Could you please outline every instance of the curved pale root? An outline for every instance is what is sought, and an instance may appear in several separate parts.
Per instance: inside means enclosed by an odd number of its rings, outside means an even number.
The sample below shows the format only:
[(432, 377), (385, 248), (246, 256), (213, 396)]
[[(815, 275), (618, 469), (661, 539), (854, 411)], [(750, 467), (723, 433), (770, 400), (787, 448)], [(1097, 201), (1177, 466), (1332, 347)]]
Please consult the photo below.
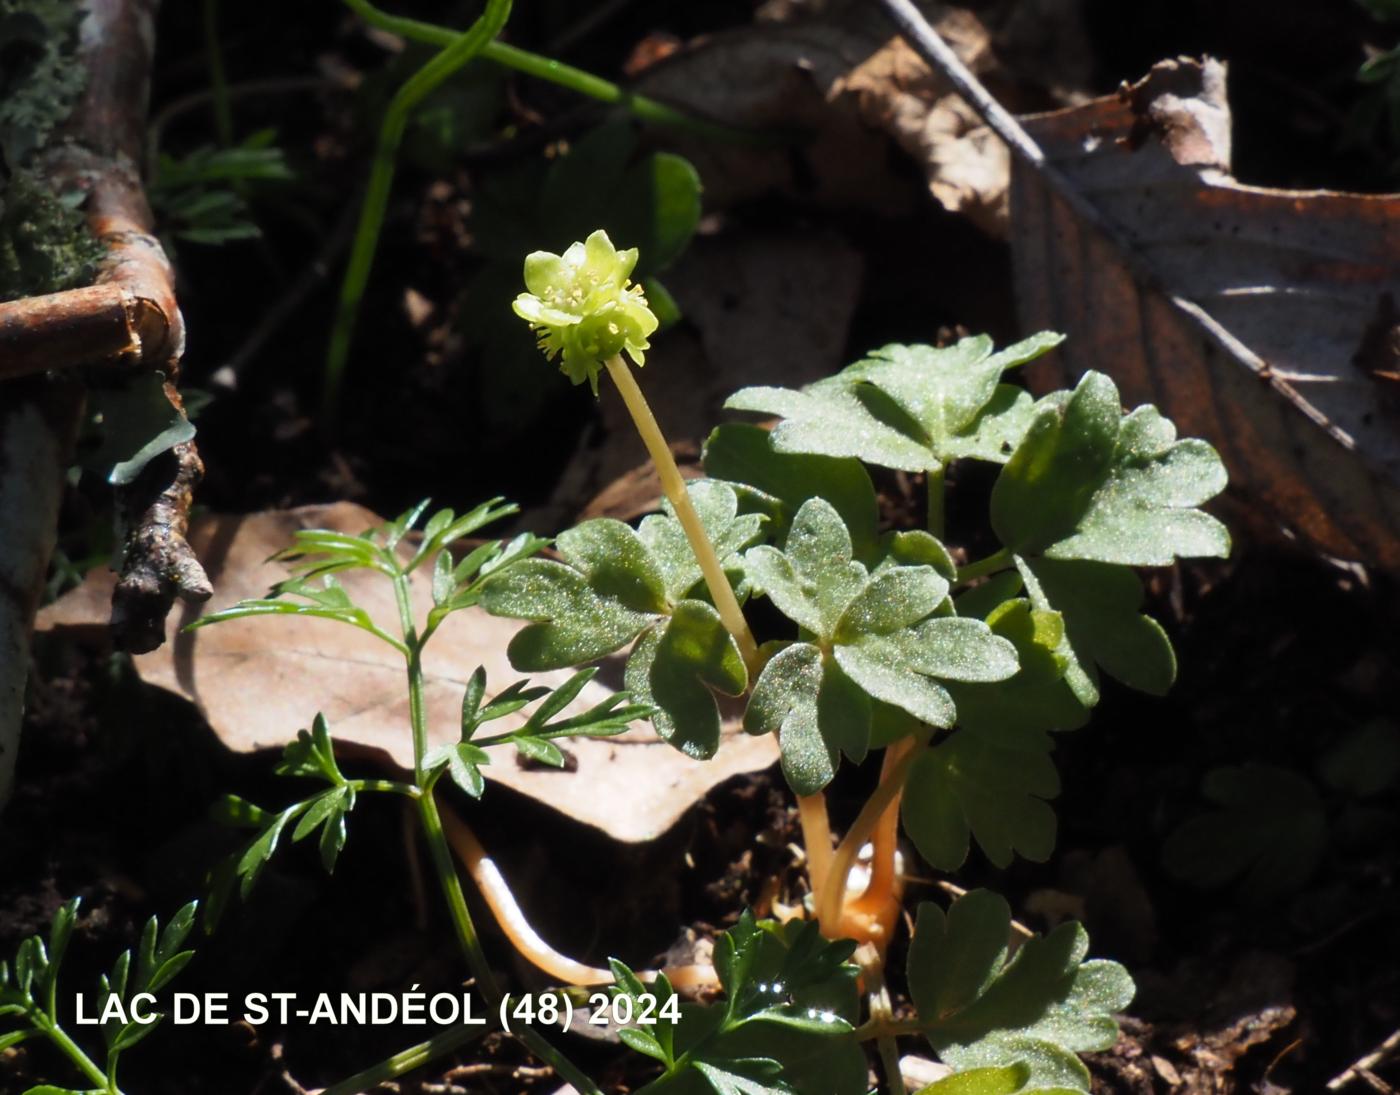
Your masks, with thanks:
[[(439, 803), (445, 836), (483, 897), (502, 930), (520, 954), (541, 970), (565, 984), (584, 986), (614, 983), (612, 971), (590, 966), (561, 954), (546, 942), (530, 924), (503, 875), (470, 828), (447, 805)], [(663, 973), (679, 992), (698, 993), (719, 988), (718, 978), (712, 965), (691, 964), (637, 972), (642, 981), (653, 981), (659, 973)]]

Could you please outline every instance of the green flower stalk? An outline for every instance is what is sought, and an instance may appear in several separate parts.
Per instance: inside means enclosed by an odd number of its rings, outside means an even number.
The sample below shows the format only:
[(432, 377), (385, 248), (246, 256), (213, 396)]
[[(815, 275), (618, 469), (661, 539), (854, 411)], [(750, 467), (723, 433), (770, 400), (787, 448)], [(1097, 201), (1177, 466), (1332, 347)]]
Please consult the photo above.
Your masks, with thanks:
[(686, 534), (722, 622), (733, 637), (751, 675), (757, 670), (758, 648), (712, 544), (694, 508), (668, 444), (622, 354), (643, 366), (649, 337), (658, 328), (658, 320), (647, 305), (642, 288), (628, 281), (639, 256), (636, 248), (618, 251), (601, 228), (560, 255), (542, 251), (533, 252), (525, 259), (524, 276), (528, 291), (517, 296), (513, 310), (534, 328), (540, 348), (550, 360), (559, 359), (561, 370), (577, 385), (587, 380), (596, 396), (600, 370), (606, 368), (618, 390), (659, 475), (664, 492)]

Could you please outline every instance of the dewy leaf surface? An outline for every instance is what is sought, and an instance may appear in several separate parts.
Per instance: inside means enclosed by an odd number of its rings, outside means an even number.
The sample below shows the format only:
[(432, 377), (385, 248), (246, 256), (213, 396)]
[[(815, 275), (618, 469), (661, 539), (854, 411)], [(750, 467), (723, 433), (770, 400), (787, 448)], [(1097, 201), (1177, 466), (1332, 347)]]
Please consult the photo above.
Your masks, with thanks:
[(1017, 554), (1143, 566), (1170, 565), (1179, 557), (1228, 556), (1229, 535), (1219, 522), (1196, 508), (1224, 489), (1227, 475), (1215, 450), (1202, 440), (1177, 441), (1175, 427), (1150, 406), (1122, 415), (1117, 388), (1103, 373), (1088, 372), (1071, 394), (1057, 393), (1039, 403), (1027, 434), (997, 479), (991, 501), (991, 522), (1001, 542)]
[[(508, 651), (513, 665), (527, 672), (557, 669), (599, 659), (637, 640), (625, 672), (626, 685), (638, 701), (658, 707), (653, 723), (661, 737), (692, 758), (713, 757), (721, 737), (721, 719), (712, 690), (736, 696), (747, 688), (747, 674), (736, 646), (711, 605), (697, 598), (705, 594), (701, 572), (679, 523), (669, 512), (644, 518), (638, 531), (607, 517), (585, 522), (559, 535), (558, 546), (563, 562), (535, 558), (523, 561), (487, 585), (482, 603), (492, 614), (534, 621), (513, 639)], [(757, 514), (739, 514), (737, 495), (728, 484), (706, 480), (689, 484), (690, 497), (728, 574), (741, 574), (745, 565), (739, 552), (760, 535), (764, 518)]]
[(1085, 961), (1089, 941), (1080, 924), (1065, 923), (1048, 935), (1028, 939), (1008, 961), (1011, 914), (1003, 897), (976, 889), (955, 901), (947, 913), (932, 903), (921, 904), (908, 958), (908, 982), (928, 1039), (941, 1058), (959, 1071), (1023, 1063), (1031, 1072), (1025, 1091), (1089, 1090), (1089, 1074), (1076, 1054), (1111, 1048), (1118, 1034), (1112, 1015), (1126, 1007), (1133, 996), (1133, 983), (1121, 965), (1106, 961)]
[(852, 540), (838, 512), (825, 499), (815, 498), (803, 504), (796, 515), (784, 551), (764, 544), (749, 551), (745, 560), (751, 581), (787, 616), (803, 628), (821, 637), (831, 637), (843, 612), (865, 585), (869, 575), (863, 565), (853, 561)]
[(1145, 595), (1138, 575), (1129, 568), (1087, 561), (1029, 560), (1017, 557), (1017, 565), (1033, 607), (1043, 611), (1057, 610), (1064, 615), (1065, 637), (1057, 652), (1069, 658), (1065, 678), (1077, 698), (1088, 707), (1099, 702), (1098, 667), (1131, 687), (1156, 695), (1165, 695), (1175, 680), (1176, 660), (1167, 634), (1157, 621), (1139, 612)]
[(1169, 565), (1179, 558), (1228, 555), (1231, 541), (1223, 525), (1197, 507), (1224, 489), (1227, 474), (1216, 452), (1203, 440), (1177, 440), (1175, 426), (1150, 406), (1123, 415), (1114, 383), (1101, 373), (1088, 372), (1072, 392), (1057, 392), (1040, 401), (1026, 436), (999, 475), (991, 496), (991, 521), (998, 536), (1013, 556), (1035, 610), (1062, 612), (1067, 633), (1058, 653), (1068, 658), (1065, 679), (1080, 702), (1089, 707), (1099, 700), (1097, 668), (1140, 690), (1161, 695), (1175, 677), (1175, 662), (1167, 636), (1158, 623), (1139, 612), (1142, 584), (1128, 567)]
[(840, 515), (851, 536), (855, 558), (866, 560), (875, 552), (877, 537), (877, 498), (869, 475), (857, 459), (779, 452), (773, 448), (770, 431), (748, 423), (727, 423), (713, 430), (705, 445), (703, 459), (706, 473), (716, 479), (729, 481), (746, 501), (750, 499), (771, 518), (774, 538), (780, 547), (784, 542), (796, 513), (808, 499), (819, 496), (827, 500)]
[(751, 698), (745, 718), (745, 728), (756, 734), (776, 731), (785, 777), (798, 794), (814, 794), (833, 779), (841, 751), (858, 763), (868, 751), (872, 705), (867, 695), (848, 678), (838, 665), (810, 643), (796, 643), (777, 653), (768, 663)]
[(990, 338), (966, 338), (949, 348), (895, 345), (884, 347), (835, 376), (799, 390), (759, 387), (743, 389), (726, 402), (728, 408), (777, 415), (784, 419), (772, 430), (772, 444), (778, 452), (820, 454), (833, 457), (857, 457), (869, 463), (910, 471), (931, 471), (964, 457), (1002, 463), (1011, 455), (1032, 417), (1032, 398), (1020, 388), (1000, 383), (1001, 372), (1039, 356), (1062, 341), (1058, 335), (1043, 332), (994, 355)]
[(512, 639), (509, 649), (510, 662), (522, 671), (533, 672), (563, 668), (601, 658), (628, 643), (657, 618), (665, 604), (664, 580), (659, 567), (628, 525), (609, 519), (600, 519), (577, 526), (558, 540), (562, 561), (529, 558), (486, 587), (482, 603), (491, 614), (534, 621)]
[[(956, 704), (959, 726), (966, 732), (1003, 745), (1025, 747), (1027, 740), (1043, 739), (1045, 732), (1076, 729), (1085, 723), (1089, 715), (1064, 678), (1070, 657), (1059, 652), (1066, 641), (1063, 617), (1057, 612), (1034, 609), (1027, 598), (1014, 598), (1002, 602), (987, 613), (986, 620), (993, 633), (1007, 639), (1015, 647), (1020, 668), (1012, 678), (992, 684), (954, 683), (948, 686)], [(960, 612), (973, 607), (965, 595), (957, 600)]]
[(872, 576), (861, 563), (852, 560), (852, 542), (837, 511), (821, 497), (805, 501), (795, 517), (784, 551), (764, 544), (746, 554), (746, 568), (754, 586), (801, 628), (802, 640), (770, 658), (756, 685), (744, 726), (754, 733), (777, 732), (789, 781), (799, 793), (810, 794), (831, 780), (841, 751), (858, 760), (869, 746), (871, 699), (893, 704), (922, 721), (941, 727), (951, 726), (956, 714), (953, 700), (940, 680), (991, 681), (1009, 678), (1016, 670), (1015, 648), (980, 621), (933, 615), (946, 601), (950, 583), (932, 566), (885, 565)]
[(737, 925), (716, 940), (715, 963), (726, 998), (711, 1005), (684, 1004), (673, 1035), (673, 1062), (688, 1054), (681, 1067), (641, 1089), (645, 1095), (700, 1095), (771, 1092), (783, 1095), (865, 1095), (867, 1062), (859, 1043), (849, 1036), (860, 1013), (855, 967), (848, 961), (855, 946), (849, 942), (829, 943), (821, 938), (814, 921), (758, 922), (746, 911)]
[(626, 664), (625, 685), (638, 702), (654, 704), (658, 710), (651, 720), (660, 737), (691, 757), (708, 760), (718, 749), (721, 736), (721, 720), (711, 689), (731, 696), (741, 694), (747, 686), (747, 673), (737, 648), (713, 606), (699, 600), (682, 601), (663, 625), (646, 632)]
[[(709, 480), (698, 480), (687, 487), (690, 498), (722, 564), (727, 570), (738, 568), (740, 564), (737, 554), (760, 537), (765, 518), (758, 514), (738, 515), (738, 497), (730, 484)], [(646, 546), (661, 572), (667, 597), (678, 602), (702, 584), (703, 576), (680, 523), (667, 499), (662, 503), (666, 514), (648, 516), (642, 520), (637, 531), (638, 539)]]

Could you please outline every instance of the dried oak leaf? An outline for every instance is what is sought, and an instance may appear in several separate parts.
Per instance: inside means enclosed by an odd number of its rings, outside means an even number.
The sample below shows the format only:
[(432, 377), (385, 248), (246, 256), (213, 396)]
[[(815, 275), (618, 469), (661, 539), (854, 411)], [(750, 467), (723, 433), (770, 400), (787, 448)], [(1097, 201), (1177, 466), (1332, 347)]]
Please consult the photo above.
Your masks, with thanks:
[[(326, 528), (354, 535), (383, 521), (371, 512), (350, 502), (241, 516), (207, 516), (194, 521), (189, 540), (205, 563), (217, 593), (206, 606), (188, 606), (167, 624), (169, 641), (157, 651), (133, 659), (142, 679), (194, 702), (225, 746), (239, 753), (278, 749), (321, 710), (343, 755), (359, 755), (391, 767), (412, 768), (412, 750), (403, 662), (394, 650), (364, 632), (331, 621), (297, 616), (238, 620), (184, 634), (179, 629), (205, 611), (218, 611), (241, 599), (260, 596), (287, 574), (284, 566), (267, 558), (288, 545), (297, 529)], [(566, 746), (577, 762), (566, 771), (518, 766), (506, 751), (482, 771), (489, 778), (627, 843), (658, 838), (713, 787), (731, 776), (767, 768), (778, 759), (773, 739), (749, 737), (732, 718), (725, 722), (720, 753), (710, 762), (693, 761), (659, 740), (645, 723), (615, 738), (570, 740)], [(485, 666), (491, 695), (524, 676), (511, 668), (504, 652), (521, 624), (470, 609), (450, 616), (424, 652), (431, 744), (449, 744), (457, 741), (463, 690), (477, 665)], [(84, 584), (41, 612), (39, 630), (105, 628), (112, 575), (94, 572)], [(397, 619), (392, 588), (384, 577), (372, 571), (348, 571), (339, 576), (350, 597), (381, 622)], [(564, 711), (575, 714), (605, 699), (621, 676), (621, 664), (605, 668)], [(421, 621), (430, 605), (430, 567), (415, 572), (415, 602)], [(571, 675), (567, 671), (531, 674), (536, 683), (557, 685)]]
[(1182, 434), (1205, 438), (1217, 447), (1228, 466), (1236, 510), (1270, 535), (1283, 525), (1329, 554), (1400, 569), (1400, 433), (1381, 387), (1392, 385), (1383, 353), (1394, 320), (1386, 322), (1387, 304), (1400, 286), (1400, 196), (1280, 190), (1241, 184), (1230, 175), (1230, 117), (1222, 63), (1184, 59), (1160, 63), (1140, 84), (1076, 108), (1023, 120), (1049, 162), (1092, 209), (1077, 209), (1019, 159), (1012, 173), (1012, 244), (1020, 318), (1026, 330), (1055, 329), (1068, 335), (1062, 354), (1027, 370), (1033, 385), (1048, 391), (1092, 368), (1110, 372), (1128, 403), (1153, 402), (1176, 422)]
[[(877, 4), (845, 4), (779, 25), (758, 25), (706, 36), (647, 70), (638, 86), (647, 93), (729, 124), (802, 136), (797, 147), (706, 143), (686, 150), (702, 169), (709, 205), (721, 207), (775, 190), (796, 194), (803, 202), (875, 208), (885, 215), (910, 210), (918, 196), (898, 171), (888, 170), (890, 139), (911, 156), (924, 173), (933, 197), (951, 211), (966, 213), (986, 230), (1004, 236), (1008, 174), (1007, 151), (896, 34)], [(942, 4), (921, 3), (932, 22), (969, 66), (985, 77), (993, 67), (988, 32), (972, 12)]]

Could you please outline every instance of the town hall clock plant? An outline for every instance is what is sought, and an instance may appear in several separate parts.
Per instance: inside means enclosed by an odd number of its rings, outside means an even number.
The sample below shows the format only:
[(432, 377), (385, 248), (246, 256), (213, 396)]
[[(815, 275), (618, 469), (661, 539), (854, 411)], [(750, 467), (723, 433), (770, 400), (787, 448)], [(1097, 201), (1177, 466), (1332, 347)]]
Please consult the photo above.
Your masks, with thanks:
[[(717, 1091), (865, 1090), (858, 1042), (876, 1041), (890, 1090), (902, 1091), (895, 1037), (921, 1034), (957, 1072), (947, 1091), (1088, 1090), (1088, 1075), (1075, 1053), (1110, 1047), (1117, 1031), (1110, 1017), (1132, 997), (1128, 974), (1115, 963), (1085, 961), (1087, 938), (1075, 923), (1009, 950), (1010, 912), (1002, 898), (977, 890), (944, 908), (920, 906), (906, 980), (918, 1017), (894, 1020), (883, 961), (903, 905), (896, 850), (900, 828), (935, 870), (959, 869), (974, 842), (994, 865), (1048, 858), (1055, 839), (1053, 734), (1080, 728), (1099, 699), (1102, 675), (1156, 695), (1172, 685), (1176, 661), (1163, 627), (1142, 612), (1143, 588), (1135, 569), (1230, 552), (1226, 528), (1198, 508), (1226, 486), (1222, 461), (1205, 441), (1178, 438), (1174, 426), (1150, 405), (1125, 412), (1111, 379), (1091, 371), (1072, 389), (1035, 399), (1006, 375), (1062, 341), (1045, 332), (999, 351), (983, 336), (945, 347), (889, 345), (802, 391), (752, 386), (726, 404), (777, 423), (728, 422), (711, 433), (702, 457), (707, 478), (685, 484), (626, 360), (641, 366), (655, 324), (628, 278), (638, 256), (598, 232), (560, 254), (532, 253), (516, 309), (574, 382), (597, 386), (602, 371), (616, 384), (661, 478), (666, 510), (633, 527), (612, 519), (591, 520), (559, 534), (556, 559), (524, 559), (484, 589), (487, 611), (529, 621), (508, 650), (515, 668), (535, 672), (577, 666), (623, 651), (632, 699), (651, 705), (657, 734), (692, 757), (711, 757), (722, 742), (718, 695), (745, 697), (744, 731), (775, 736), (803, 824), (810, 890), (804, 915), (832, 945), (849, 948), (869, 1003), (863, 1015), (851, 997), (829, 1012), (851, 1025), (848, 1088), (834, 1087), (835, 1061), (807, 1088), (761, 1034), (724, 1049), (723, 1021), (686, 1052), (646, 1045), (666, 1069), (656, 1088), (699, 1086)], [(987, 504), (989, 530), (1000, 547), (973, 561), (945, 542), (944, 495), (948, 470), (963, 461), (999, 465)], [(857, 764), (883, 749), (880, 782), (851, 828), (834, 847), (823, 794), (842, 761)], [(920, 474), (926, 483), (926, 527), (884, 529), (867, 465)], [(790, 624), (755, 638), (742, 606), (766, 598)], [(848, 884), (865, 845), (873, 854), (863, 890)], [(744, 994), (720, 969), (731, 1016)]]
[[(294, 572), (269, 595), (201, 618), (195, 627), (258, 615), (307, 614), (368, 631), (403, 656), (415, 766), (402, 780), (350, 778), (340, 770), (331, 727), (319, 716), (287, 749), (279, 771), (314, 787), (294, 803), (267, 810), (230, 798), (224, 814), (254, 831), (205, 906), (216, 911), (234, 886), (247, 893), (279, 846), (315, 837), (328, 870), (336, 864), (356, 802), (366, 794), (399, 794), (411, 802), (468, 969), (492, 1011), (516, 999), (492, 972), (466, 902), (454, 852), (521, 953), (557, 980), (665, 1020), (625, 1024), (617, 1036), (643, 1058), (651, 1095), (865, 1095), (877, 1060), (882, 1091), (903, 1095), (900, 1052), (920, 1044), (951, 1070), (927, 1095), (1088, 1092), (1091, 1078), (1078, 1054), (1110, 1048), (1134, 987), (1122, 965), (1088, 958), (1088, 935), (1071, 921), (1040, 937), (1018, 928), (1006, 899), (984, 889), (905, 910), (901, 834), (935, 872), (957, 872), (976, 848), (994, 866), (1049, 859), (1056, 838), (1054, 736), (1085, 725), (1107, 678), (1155, 695), (1168, 690), (1177, 670), (1165, 630), (1144, 612), (1140, 569), (1229, 552), (1227, 530), (1199, 508), (1226, 486), (1221, 460), (1206, 442), (1182, 438), (1153, 406), (1124, 411), (1112, 380), (1098, 372), (1038, 400), (1015, 381), (1016, 368), (1056, 348), (1061, 337), (1045, 332), (999, 350), (984, 336), (946, 346), (888, 345), (803, 390), (749, 386), (727, 401), (735, 416), (708, 436), (701, 479), (684, 481), (636, 377), (660, 325), (631, 276), (639, 255), (598, 231), (559, 254), (531, 253), (515, 310), (575, 384), (615, 384), (661, 479), (661, 509), (634, 525), (603, 517), (560, 531), (551, 544), (531, 535), (454, 551), (466, 537), (514, 510), (496, 499), (462, 515), (419, 508), (361, 536), (303, 530), (283, 556)], [(723, 747), (728, 710), (744, 733), (774, 735), (803, 830), (807, 890), (770, 921), (736, 908), (736, 925), (715, 939), (712, 963), (655, 970), (593, 969), (556, 954), (525, 923), (471, 829), (444, 801), (448, 785), (481, 800), (493, 753), (506, 747), (537, 763), (563, 765), (558, 738), (614, 735), (645, 719), (668, 744), (702, 762)], [(559, 688), (470, 677), (455, 744), (430, 744), (421, 653), (447, 615), (469, 609), (523, 621), (507, 652), (521, 675), (573, 669)], [(64, 1048), (54, 1009), (33, 993), (57, 976), (36, 939), (0, 983), (0, 1007)], [(367, 1090), (466, 1043), (473, 1030), (446, 1031), (327, 1090), (335, 1095)], [(847, 831), (832, 833), (824, 794), (842, 765), (878, 765), (878, 782)], [(869, 468), (912, 474), (927, 498), (919, 527), (889, 527)], [(995, 545), (975, 559), (948, 537), (943, 514), (950, 471), (960, 486), (990, 481), (986, 500), (959, 499), (960, 511), (986, 513), (975, 542)], [(378, 621), (353, 602), (337, 575), (370, 569), (393, 585), (399, 618)], [(602, 1089), (529, 1023), (512, 1028), (529, 1049), (586, 1095)], [(622, 658), (625, 690), (585, 711), (575, 702), (602, 658)], [(912, 921), (903, 969), (886, 969), (891, 942)], [(414, 610), (412, 581), (431, 574), (432, 607)], [(117, 1086), (74, 1047), (71, 1056), (92, 1081)], [(960, 465), (992, 464), (993, 476), (960, 476)]]

